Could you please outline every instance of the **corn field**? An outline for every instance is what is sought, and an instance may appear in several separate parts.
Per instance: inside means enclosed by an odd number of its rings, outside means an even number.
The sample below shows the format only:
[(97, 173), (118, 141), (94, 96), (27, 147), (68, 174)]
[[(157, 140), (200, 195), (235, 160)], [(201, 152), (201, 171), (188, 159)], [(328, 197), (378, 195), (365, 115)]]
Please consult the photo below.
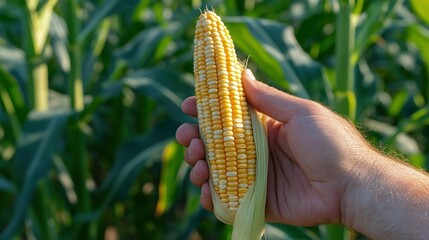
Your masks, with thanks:
[[(193, 43), (195, 23), (202, 8), (212, 8), (221, 16), (230, 31), (240, 58), (263, 82), (300, 97), (318, 101), (353, 121), (374, 146), (420, 168), (429, 170), (429, 1), (425, 0), (302, 0), (239, 0), (235, 1), (167, 0), (160, 1), (140, 0), (0, 0), (0, 239), (228, 239), (232, 228), (218, 221), (212, 213), (203, 209), (199, 202), (200, 190), (191, 184), (189, 178), (190, 167), (183, 161), (184, 149), (174, 139), (176, 128), (183, 122), (197, 123), (195, 119), (184, 114), (180, 108), (182, 100), (194, 94), (193, 77)], [(368, 239), (364, 236), (340, 225), (326, 225), (303, 227), (267, 223), (265, 239)]]

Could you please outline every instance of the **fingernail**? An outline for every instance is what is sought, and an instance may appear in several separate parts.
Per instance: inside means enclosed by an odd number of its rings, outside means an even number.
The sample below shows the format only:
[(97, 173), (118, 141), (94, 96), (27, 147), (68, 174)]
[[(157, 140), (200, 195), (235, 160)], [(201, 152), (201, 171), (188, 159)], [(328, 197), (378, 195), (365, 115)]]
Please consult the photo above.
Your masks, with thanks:
[(251, 70), (249, 69), (245, 69), (245, 73), (246, 77), (250, 80), (256, 80), (256, 79)]

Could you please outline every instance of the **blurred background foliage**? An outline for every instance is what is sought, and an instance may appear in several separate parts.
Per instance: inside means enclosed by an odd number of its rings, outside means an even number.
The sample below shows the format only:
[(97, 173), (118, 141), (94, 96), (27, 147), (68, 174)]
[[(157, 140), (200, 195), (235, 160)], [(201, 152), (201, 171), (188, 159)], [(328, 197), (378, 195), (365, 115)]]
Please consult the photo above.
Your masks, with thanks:
[[(182, 161), (184, 150), (174, 140), (175, 129), (183, 122), (197, 122), (180, 111), (182, 99), (193, 94), (192, 58), (194, 25), (201, 9), (213, 7), (226, 23), (236, 44), (239, 55), (262, 81), (298, 96), (319, 101), (355, 122), (373, 144), (382, 150), (405, 159), (420, 168), (428, 170), (429, 148), (429, 4), (427, 0), (384, 0), (380, 1), (358, 0), (272, 0), (202, 1), (198, 0), (162, 1), (138, 0), (0, 0), (0, 239), (168, 239), (228, 239), (231, 229), (199, 206), (199, 190), (188, 181), (189, 167)], [(340, 226), (326, 225), (307, 227), (267, 224), (266, 239), (365, 239), (365, 237)]]

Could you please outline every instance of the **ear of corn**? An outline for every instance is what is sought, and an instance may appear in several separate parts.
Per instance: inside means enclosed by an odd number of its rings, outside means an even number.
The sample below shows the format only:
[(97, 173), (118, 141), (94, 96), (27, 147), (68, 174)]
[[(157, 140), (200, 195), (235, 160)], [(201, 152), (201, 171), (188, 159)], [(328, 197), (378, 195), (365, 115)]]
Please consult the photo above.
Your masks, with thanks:
[(264, 232), (265, 216), (266, 184), (268, 164), (268, 150), (264, 119), (259, 115), (247, 104), (241, 81), (241, 74), (243, 67), (238, 60), (235, 52), (234, 45), (228, 31), (220, 18), (214, 12), (206, 10), (200, 16), (196, 26), (194, 44), (194, 64), (195, 86), (200, 134), (204, 142), (206, 150), (206, 157), (210, 170), (210, 183), (214, 208), (214, 212), (218, 219), (227, 224), (233, 224), (233, 230), (232, 239), (259, 239)]

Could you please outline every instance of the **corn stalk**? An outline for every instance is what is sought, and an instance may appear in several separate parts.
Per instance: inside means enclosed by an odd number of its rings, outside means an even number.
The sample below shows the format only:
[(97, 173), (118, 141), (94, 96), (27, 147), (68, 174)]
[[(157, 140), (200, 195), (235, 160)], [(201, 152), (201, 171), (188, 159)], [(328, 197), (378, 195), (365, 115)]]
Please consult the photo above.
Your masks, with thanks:
[(28, 87), (29, 95), (29, 103), (31, 108), (40, 111), (46, 111), (48, 108), (48, 69), (46, 64), (44, 61), (43, 52), (46, 44), (53, 8), (59, 0), (48, 0), (41, 9), (38, 9), (39, 1), (37, 0), (28, 0), (24, 3), (24, 15), (23, 28), (25, 32), (24, 41), (24, 48), (26, 55), (28, 65), (29, 81)]
[(335, 52), (336, 61), (335, 62), (335, 71), (336, 75), (335, 86), (335, 110), (340, 114), (347, 116), (350, 120), (354, 121), (356, 113), (356, 97), (354, 93), (354, 64), (352, 60), (355, 42), (355, 33), (358, 16), (353, 13), (354, 0), (339, 0), (340, 10), (337, 17), (336, 29), (337, 29), (336, 37)]
[[(47, 40), (53, 9), (59, 0), (49, 0), (45, 2), (43, 6), (39, 9), (41, 1), (35, 0), (26, 0), (23, 7), (24, 11), (22, 25), (25, 33), (24, 40), (24, 49), (26, 53), (26, 58), (28, 65), (28, 75), (29, 79), (28, 86), (29, 101), (30, 109), (37, 111), (47, 111), (49, 107), (48, 94), (49, 90), (48, 83), (48, 68), (43, 55)], [(35, 193), (35, 200), (33, 203), (33, 208), (35, 212), (35, 216), (38, 221), (42, 239), (55, 239), (55, 235), (53, 226), (49, 224), (52, 214), (49, 207), (49, 197), (46, 189), (48, 184), (44, 181), (39, 184)]]
[[(81, 21), (79, 17), (80, 7), (77, 0), (67, 0), (65, 3), (66, 8), (65, 13), (65, 18), (68, 30), (68, 42), (69, 40), (68, 50), (71, 66), (68, 78), (68, 89), (70, 100), (70, 105), (73, 110), (78, 113), (84, 109), (84, 96), (82, 76), (82, 42), (84, 41), (79, 39), (79, 32), (81, 29)], [(76, 209), (76, 213), (83, 213), (91, 211), (91, 203), (89, 194), (86, 183), (89, 178), (89, 167), (88, 158), (86, 154), (86, 145), (85, 136), (81, 128), (81, 122), (78, 114), (73, 118), (70, 134), (72, 156), (71, 173), (78, 199)], [(89, 226), (78, 225), (74, 233), (81, 237), (93, 239), (95, 237), (90, 234), (95, 232), (95, 222)]]

